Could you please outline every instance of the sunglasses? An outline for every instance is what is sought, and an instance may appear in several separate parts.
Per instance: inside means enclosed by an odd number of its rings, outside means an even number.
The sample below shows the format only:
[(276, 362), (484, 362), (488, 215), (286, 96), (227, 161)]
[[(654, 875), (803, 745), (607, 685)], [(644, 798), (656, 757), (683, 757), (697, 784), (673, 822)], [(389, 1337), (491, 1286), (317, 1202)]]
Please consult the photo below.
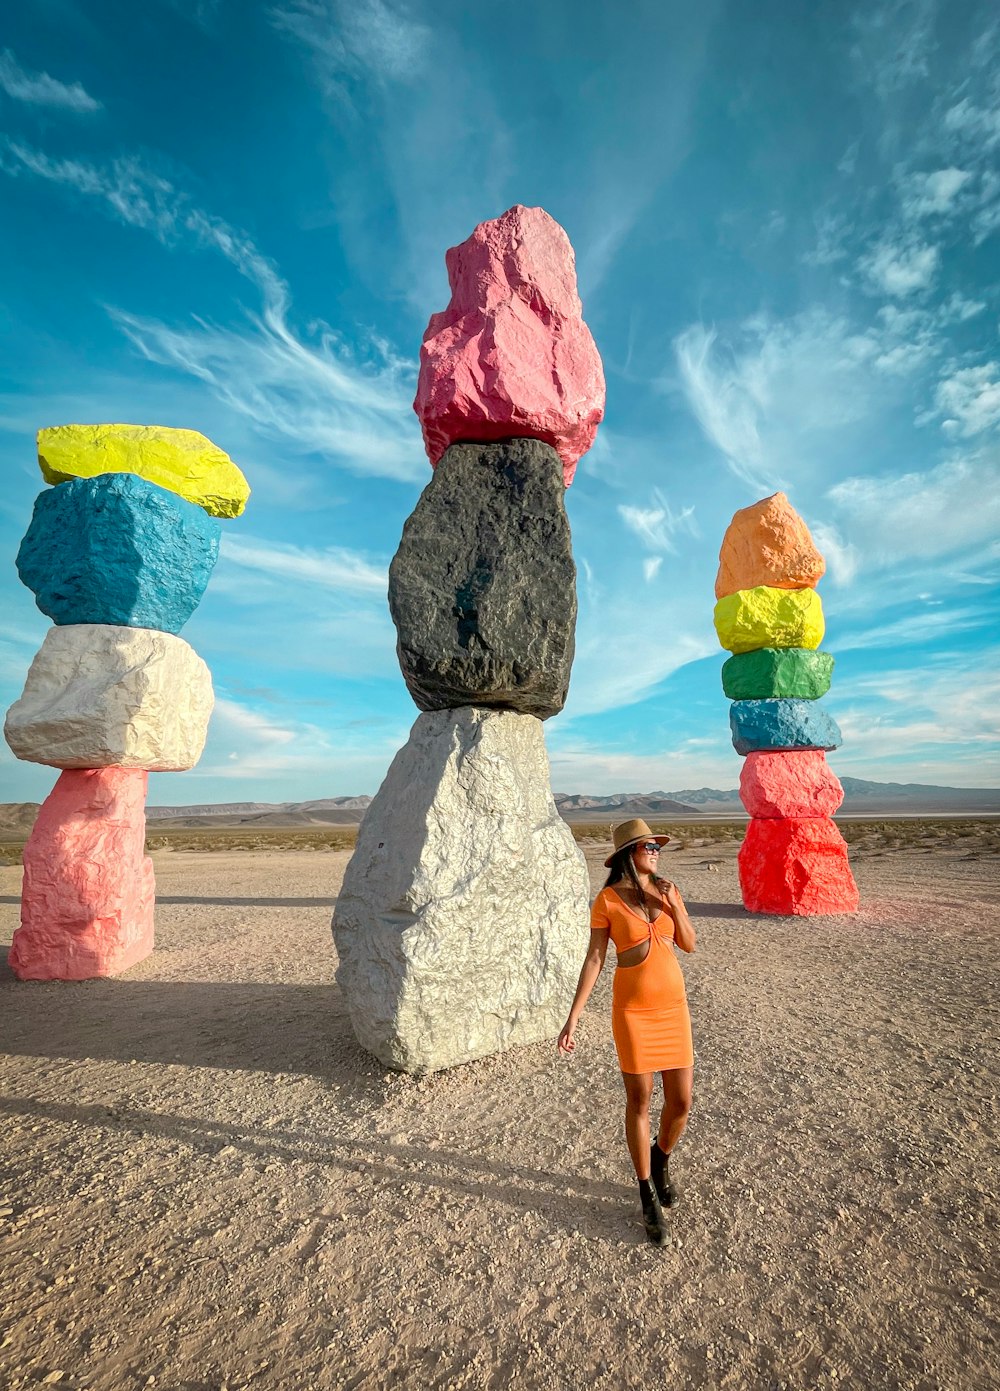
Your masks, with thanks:
[(662, 847), (655, 842), (642, 842), (637, 848), (651, 854), (659, 854)]

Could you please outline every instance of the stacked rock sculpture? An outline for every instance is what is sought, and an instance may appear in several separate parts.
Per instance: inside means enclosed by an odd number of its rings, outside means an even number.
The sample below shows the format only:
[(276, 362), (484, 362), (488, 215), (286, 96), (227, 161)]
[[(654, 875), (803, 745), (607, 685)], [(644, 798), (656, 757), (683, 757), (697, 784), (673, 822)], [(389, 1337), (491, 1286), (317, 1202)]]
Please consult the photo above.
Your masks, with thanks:
[(553, 802), (541, 721), (561, 710), (566, 699), (574, 648), (576, 576), (563, 494), (604, 413), (604, 379), (599, 355), (582, 317), (570, 240), (546, 212), (519, 206), (481, 225), (446, 257), (452, 294), (447, 310), (432, 317), (424, 339), (415, 405), (434, 472), (406, 526), (388, 578), (400, 670), (421, 713), (362, 822), (332, 923), (339, 960), (337, 974), (359, 1042), (390, 1068), (415, 1073), (433, 1071), (557, 1034), (573, 995), (590, 896), (585, 862)]
[(240, 515), (250, 492), (244, 476), (225, 453), (196, 431), (127, 425), (68, 425), (39, 431), (38, 458), (48, 488), (39, 495), (16, 561), (20, 577), (53, 624), (29, 670), (22, 697), (8, 710), (4, 735), (17, 758), (63, 769), (25, 845), (21, 916), (8, 959), (21, 979), (72, 980), (119, 974), (153, 949), (154, 880), (152, 862), (145, 854), (145, 806), (148, 772), (188, 770), (201, 756), (214, 699), (208, 667), (177, 633), (198, 606), (218, 557), (221, 518)]
[(744, 905), (752, 912), (793, 915), (815, 915), (855, 911), (859, 895), (848, 862), (846, 843), (831, 818), (844, 799), (841, 784), (827, 764), (824, 752), (840, 746), (840, 729), (818, 702), (830, 687), (833, 657), (818, 649), (824, 635), (823, 605), (815, 588), (826, 567), (804, 522), (780, 491), (736, 513), (723, 539), (716, 587), (715, 626), (721, 645), (733, 654), (722, 667), (724, 693), (733, 701), (730, 718), (734, 747), (745, 759), (740, 785), (741, 799), (751, 818), (738, 860)]

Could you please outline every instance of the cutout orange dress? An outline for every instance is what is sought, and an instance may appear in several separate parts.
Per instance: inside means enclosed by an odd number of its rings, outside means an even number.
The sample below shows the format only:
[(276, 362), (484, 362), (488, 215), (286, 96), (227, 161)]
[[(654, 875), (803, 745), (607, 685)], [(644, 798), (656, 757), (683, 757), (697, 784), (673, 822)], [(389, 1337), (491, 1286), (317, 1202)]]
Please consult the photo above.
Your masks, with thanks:
[(693, 1066), (692, 1032), (683, 976), (674, 951), (675, 923), (666, 908), (650, 923), (640, 912), (629, 907), (613, 888), (606, 888), (596, 897), (591, 914), (591, 929), (608, 931), (619, 954), (648, 940), (650, 949), (642, 962), (632, 966), (616, 966), (613, 984), (612, 1030), (622, 1072), (645, 1073)]

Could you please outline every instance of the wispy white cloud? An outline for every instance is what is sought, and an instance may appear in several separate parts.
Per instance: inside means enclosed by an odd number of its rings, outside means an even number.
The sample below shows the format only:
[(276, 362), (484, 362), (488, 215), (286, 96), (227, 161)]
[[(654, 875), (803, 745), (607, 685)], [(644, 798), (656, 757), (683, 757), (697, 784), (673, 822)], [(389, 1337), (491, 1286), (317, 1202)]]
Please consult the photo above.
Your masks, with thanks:
[(937, 413), (942, 417), (942, 427), (948, 434), (966, 438), (980, 434), (1000, 423), (1000, 364), (996, 362), (960, 369), (940, 381), (936, 394)]
[(906, 88), (928, 77), (931, 57), (935, 48), (934, 28), (937, 11), (936, 0), (883, 0), (860, 6), (851, 18), (855, 37), (853, 55), (863, 74), (883, 101), (887, 101)]
[(246, 417), (264, 436), (280, 438), (298, 451), (318, 453), (352, 472), (414, 482), (423, 476), (425, 467), (417, 422), (410, 409), (416, 364), (397, 357), (385, 343), (372, 339), (366, 360), (327, 325), (315, 324), (308, 339), (290, 325), (290, 291), (275, 267), (244, 233), (195, 205), (187, 194), (134, 157), (121, 157), (102, 167), (80, 160), (56, 159), (21, 142), (9, 141), (0, 146), (0, 164), (6, 173), (31, 174), (95, 200), (120, 222), (150, 232), (165, 246), (216, 252), (257, 289), (262, 309), (236, 328), (217, 326), (197, 317), (177, 327), (111, 307), (111, 317), (147, 360), (182, 371), (207, 385), (219, 399)]
[(388, 580), (386, 568), (374, 565), (358, 553), (342, 547), (310, 548), (273, 542), (264, 543), (245, 537), (236, 537), (227, 533), (223, 538), (222, 553), (225, 560), (241, 568), (280, 578), (318, 585), (343, 592), (385, 598)]
[(686, 329), (675, 339), (674, 348), (682, 385), (692, 411), (708, 439), (720, 449), (734, 473), (753, 488), (765, 490), (774, 479), (768, 479), (764, 452), (758, 428), (758, 416), (764, 404), (760, 381), (753, 372), (742, 370), (742, 363), (719, 361), (714, 351), (717, 333), (697, 323)]
[(0, 88), (12, 99), (26, 103), (83, 114), (93, 113), (101, 109), (101, 103), (87, 93), (83, 86), (78, 82), (67, 85), (45, 72), (33, 73), (23, 68), (10, 50), (6, 48), (0, 55)]
[(987, 154), (1000, 145), (1000, 106), (982, 107), (969, 96), (965, 96), (945, 112), (943, 123), (944, 129), (970, 142)]
[[(980, 747), (979, 758), (984, 757), (986, 746), (995, 746), (1000, 737), (1000, 650), (993, 646), (971, 656), (960, 652), (940, 654), (937, 662), (886, 670), (849, 680), (837, 687), (837, 719), (845, 739), (842, 754), (850, 763), (870, 763), (900, 755), (915, 763), (934, 754), (949, 744)], [(982, 768), (978, 782), (989, 782), (989, 773)]]
[(656, 552), (676, 552), (674, 536), (680, 532), (696, 538), (700, 534), (694, 518), (695, 507), (691, 506), (674, 509), (661, 488), (653, 488), (651, 492), (649, 506), (641, 507), (630, 504), (618, 505), (618, 513), (625, 524), (649, 550)]
[(432, 34), (428, 26), (411, 17), (406, 8), (383, 0), (298, 0), (270, 10), (271, 23), (281, 32), (299, 42), (309, 54), (321, 88), (338, 103), (357, 114), (350, 93), (351, 82), (363, 76), (381, 82), (417, 83), (421, 80)]
[[(317, 795), (339, 795), (373, 790), (398, 748), (406, 741), (407, 725), (397, 719), (384, 720), (376, 729), (368, 721), (344, 721), (333, 717), (327, 726), (300, 718), (293, 709), (274, 710), (260, 700), (252, 703), (224, 694), (217, 698), (203, 759), (186, 777), (194, 781), (221, 780), (247, 783), (256, 798), (270, 783), (280, 787), (289, 779), (304, 779)], [(158, 785), (151, 792), (151, 801), (166, 800)], [(321, 791), (315, 779), (323, 778), (325, 786)], [(176, 790), (171, 784), (171, 795), (176, 797)]]
[(910, 239), (887, 236), (862, 258), (861, 267), (872, 287), (879, 292), (898, 298), (903, 298), (928, 289), (933, 285), (940, 263), (940, 252), (937, 246)]
[(892, 476), (848, 478), (829, 489), (826, 496), (836, 513), (838, 530), (856, 558), (863, 557), (864, 569), (887, 569), (908, 561), (936, 562), (949, 555), (967, 554), (991, 542), (1000, 531), (1000, 490), (996, 485), (1000, 461), (996, 448), (952, 457), (925, 471)]
[(818, 522), (811, 525), (810, 530), (816, 544), (826, 561), (827, 567), (826, 575), (835, 585), (844, 586), (851, 584), (859, 571), (860, 559), (856, 545), (844, 541), (836, 527), (828, 522)]
[(844, 627), (839, 629), (834, 647), (837, 652), (853, 650), (878, 649), (885, 652), (898, 647), (920, 646), (940, 638), (948, 638), (980, 628), (991, 626), (989, 613), (982, 607), (959, 607), (949, 606), (931, 609), (924, 607), (910, 614), (890, 620), (882, 620), (873, 626), (861, 628)]
[(644, 578), (648, 584), (653, 581), (661, 568), (664, 558), (660, 555), (646, 557), (643, 563), (643, 572)]
[(251, 736), (255, 743), (280, 746), (292, 743), (297, 735), (295, 729), (278, 723), (267, 715), (227, 698), (219, 696), (215, 701), (214, 717), (242, 734)]
[(974, 177), (969, 171), (952, 167), (926, 172), (913, 172), (904, 177), (901, 195), (901, 205), (904, 216), (912, 221), (932, 216), (944, 216), (954, 211), (959, 195)]
[(865, 417), (876, 403), (882, 405), (893, 393), (877, 389), (870, 369), (874, 364), (886, 375), (901, 373), (903, 365), (887, 356), (903, 342), (901, 329), (887, 321), (865, 332), (856, 332), (845, 319), (816, 308), (782, 321), (763, 314), (748, 319), (726, 339), (699, 323), (686, 329), (674, 342), (681, 387), (707, 438), (722, 451), (733, 472), (759, 494), (784, 488), (810, 470), (808, 451), (815, 445), (828, 450), (832, 433)]

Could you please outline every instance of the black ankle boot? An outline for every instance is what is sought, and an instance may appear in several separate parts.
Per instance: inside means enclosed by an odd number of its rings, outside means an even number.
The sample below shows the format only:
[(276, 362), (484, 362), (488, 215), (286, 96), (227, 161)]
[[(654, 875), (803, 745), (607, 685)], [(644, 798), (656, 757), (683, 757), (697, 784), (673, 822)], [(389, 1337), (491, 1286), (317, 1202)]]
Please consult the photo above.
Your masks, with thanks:
[(679, 1196), (676, 1186), (672, 1183), (669, 1177), (669, 1155), (660, 1148), (658, 1142), (654, 1142), (651, 1147), (651, 1179), (656, 1191), (659, 1201), (663, 1207), (670, 1208), (677, 1204)]
[(645, 1232), (648, 1240), (656, 1246), (663, 1246), (667, 1239), (661, 1207), (653, 1184), (648, 1180), (639, 1180), (639, 1188)]

